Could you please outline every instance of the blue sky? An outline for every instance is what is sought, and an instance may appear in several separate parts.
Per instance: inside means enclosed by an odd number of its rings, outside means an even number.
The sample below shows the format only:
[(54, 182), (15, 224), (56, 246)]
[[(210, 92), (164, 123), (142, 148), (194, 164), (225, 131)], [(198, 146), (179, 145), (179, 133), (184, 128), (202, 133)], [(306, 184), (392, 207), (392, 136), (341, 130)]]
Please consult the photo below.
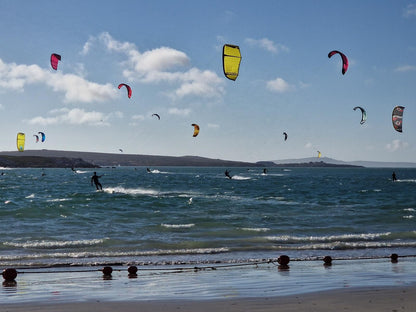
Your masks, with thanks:
[[(16, 150), (16, 132), (24, 132), (27, 136), (26, 149), (51, 149), (119, 153), (162, 155), (194, 155), (215, 158), (250, 161), (313, 157), (318, 149), (324, 156), (344, 160), (416, 161), (416, 1), (122, 1), (39, 1), (0, 0), (0, 151)], [(223, 76), (221, 54), (224, 43), (239, 45), (242, 55), (240, 74), (235, 82)], [(402, 134), (392, 128), (391, 113), (396, 105), (405, 106)], [(347, 55), (350, 65), (346, 75), (341, 75), (341, 60), (337, 55), (328, 60), (330, 50), (339, 50)], [(63, 57), (56, 72), (52, 69), (49, 62), (51, 53), (58, 53)], [(368, 119), (364, 125), (360, 125), (360, 113), (352, 110), (356, 105), (366, 108)], [(133, 89), (132, 99), (128, 99), (124, 89), (117, 89), (118, 83), (128, 83)], [(43, 130), (47, 137), (45, 142), (36, 144), (33, 134)], [(194, 139), (192, 123), (200, 124), (200, 134)], [(161, 115), (160, 121), (153, 117), (153, 112)], [(288, 133), (288, 140), (284, 142), (283, 131)]]

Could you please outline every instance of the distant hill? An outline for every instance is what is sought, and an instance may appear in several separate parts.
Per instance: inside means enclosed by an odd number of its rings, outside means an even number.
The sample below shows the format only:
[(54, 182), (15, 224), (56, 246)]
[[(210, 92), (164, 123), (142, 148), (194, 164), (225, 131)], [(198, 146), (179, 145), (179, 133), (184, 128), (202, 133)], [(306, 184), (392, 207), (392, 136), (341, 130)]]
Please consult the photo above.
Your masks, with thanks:
[[(87, 152), (69, 151), (47, 150), (27, 150), (23, 152), (14, 151), (10, 152), (0, 152), (0, 167), (2, 156), (12, 156), (16, 158), (31, 157), (65, 158), (75, 160), (80, 159), (90, 164), (90, 166), (145, 166), (149, 167), (162, 166), (194, 166), (231, 167), (256, 167), (260, 166), (259, 164), (247, 162), (216, 159), (194, 156), (162, 156), (116, 153), (105, 153)], [(29, 162), (25, 162), (29, 165), (26, 167), (32, 167)], [(75, 164), (71, 166), (78, 167)], [(46, 165), (41, 167), (47, 167)]]
[(326, 157), (319, 158), (315, 157), (311, 157), (307, 158), (295, 159), (275, 160), (271, 162), (279, 165), (284, 164), (290, 164), (307, 163), (312, 162), (323, 161), (324, 163), (342, 165), (348, 165), (368, 167), (379, 168), (416, 168), (416, 163), (408, 162), (389, 162), (367, 161), (353, 161), (347, 162), (334, 159)]
[(55, 157), (28, 156), (16, 156), (0, 155), (0, 167), (13, 168), (70, 168), (74, 167), (81, 168), (88, 168), (97, 167), (92, 164), (85, 161), (79, 158)]
[(326, 167), (340, 167), (344, 168), (351, 167), (363, 167), (363, 166), (347, 164), (347, 163), (343, 164), (329, 163), (322, 161), (299, 162), (295, 162), (281, 163), (277, 164), (269, 161), (263, 162), (260, 162), (262, 161), (256, 163), (260, 164), (265, 167), (321, 167), (319, 168)]
[(315, 157), (296, 159), (290, 159), (270, 161), (248, 162), (217, 159), (195, 156), (167, 156), (115, 153), (82, 152), (76, 151), (42, 150), (27, 150), (23, 152), (13, 151), (8, 151), (0, 152), (0, 167), (40, 167), (49, 168), (76, 167), (80, 168), (104, 166), (144, 166), (148, 167), (167, 166), (225, 167), (316, 167), (374, 167), (397, 168), (416, 168), (416, 163), (355, 161), (347, 162), (325, 157), (319, 158)]

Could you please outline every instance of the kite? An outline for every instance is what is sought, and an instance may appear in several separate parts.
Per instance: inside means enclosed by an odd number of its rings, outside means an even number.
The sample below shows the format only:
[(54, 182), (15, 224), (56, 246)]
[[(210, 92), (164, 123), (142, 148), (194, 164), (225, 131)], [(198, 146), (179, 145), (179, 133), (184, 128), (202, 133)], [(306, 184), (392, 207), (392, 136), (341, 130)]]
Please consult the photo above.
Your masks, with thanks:
[(365, 109), (362, 108), (362, 107), (356, 106), (358, 107), (354, 107), (353, 110), (355, 111), (356, 109), (360, 109), (362, 114), (360, 124), (364, 124), (367, 119), (367, 115)]
[(199, 133), (200, 128), (199, 125), (195, 124), (193, 124), (191, 125), (195, 128), (194, 129), (193, 137), (196, 137)]
[(19, 152), (23, 152), (24, 151), (25, 139), (25, 134), (21, 132), (20, 131), (17, 135), (17, 148)]
[(37, 135), (33, 135), (36, 139), (36, 143), (40, 142), (39, 141), (39, 136)]
[(283, 132), (285, 142), (287, 140), (288, 136), (286, 132)]
[(58, 54), (53, 53), (52, 55), (51, 53), (51, 57), (50, 61), (51, 65), (54, 70), (57, 70), (58, 64), (58, 63), (61, 59), (61, 56)]
[(154, 113), (153, 115), (152, 113), (152, 116), (156, 116), (160, 121), (160, 116), (158, 114)]
[(241, 55), (240, 51), (239, 46), (227, 44), (226, 43), (223, 47), (223, 67), (224, 75), (229, 79), (235, 81), (237, 78), (239, 73), (239, 69), (241, 60)]
[(403, 112), (405, 107), (401, 106), (397, 106), (393, 109), (392, 116), (392, 121), (394, 129), (399, 132), (402, 132), (402, 120)]
[(338, 51), (335, 50), (330, 52), (329, 51), (328, 58), (330, 58), (335, 54), (340, 54), (340, 55), (342, 59), (343, 64), (342, 69), (342, 74), (344, 75), (348, 69), (348, 65), (349, 66), (347, 57), (342, 53)]
[(123, 152), (123, 150), (121, 149), (118, 150), (121, 152)]
[(317, 151), (318, 155), (318, 156), (316, 157), (321, 158), (321, 152), (319, 151)]
[(126, 84), (123, 83), (118, 85), (118, 89), (121, 89), (121, 87), (125, 86), (127, 90), (128, 98), (131, 98), (132, 94), (132, 90), (130, 86)]
[(41, 142), (44, 142), (45, 140), (45, 134), (43, 132), (39, 132), (37, 133), (41, 135)]

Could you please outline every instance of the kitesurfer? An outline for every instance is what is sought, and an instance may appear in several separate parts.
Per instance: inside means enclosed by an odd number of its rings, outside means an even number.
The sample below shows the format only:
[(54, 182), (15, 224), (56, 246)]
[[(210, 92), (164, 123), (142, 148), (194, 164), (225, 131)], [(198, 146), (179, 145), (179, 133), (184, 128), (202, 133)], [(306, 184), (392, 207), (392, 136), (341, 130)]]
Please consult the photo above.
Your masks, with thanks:
[(225, 177), (226, 175), (229, 179), (233, 179), (232, 178), (230, 175), (230, 174), (228, 170), (225, 171)]
[(393, 182), (398, 180), (397, 179), (395, 172), (393, 172), (392, 175), (392, 180)]
[(98, 179), (102, 177), (103, 176), (97, 176), (96, 172), (94, 172), (94, 174), (91, 178), (91, 187), (92, 185), (93, 181), (95, 185), (97, 190), (102, 190), (102, 186)]
[(151, 170), (148, 168), (146, 168), (147, 172), (150, 173), (151, 173)]
[(265, 167), (263, 170), (263, 174), (267, 174), (267, 169)]

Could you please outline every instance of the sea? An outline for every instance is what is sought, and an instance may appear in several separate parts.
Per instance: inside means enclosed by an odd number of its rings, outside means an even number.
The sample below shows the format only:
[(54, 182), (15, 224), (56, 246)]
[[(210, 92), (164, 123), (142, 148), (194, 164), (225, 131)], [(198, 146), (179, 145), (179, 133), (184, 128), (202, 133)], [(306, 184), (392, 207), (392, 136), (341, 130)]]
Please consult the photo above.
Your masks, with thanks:
[[(416, 169), (397, 168), (279, 168), (161, 167), (119, 167), (91, 169), (0, 169), (0, 268), (15, 268), (20, 272), (59, 271), (74, 274), (95, 271), (105, 266), (124, 268), (134, 265), (141, 269), (159, 273), (165, 270), (190, 269), (194, 270), (266, 265), (264, 279), (268, 277), (281, 254), (289, 256), (291, 265), (313, 265), (327, 256), (343, 263), (353, 260), (369, 263), (386, 263), (392, 253), (398, 254), (403, 263), (415, 264), (416, 246)], [(91, 180), (94, 170), (100, 177), (103, 191), (97, 191)], [(28, 277), (26, 287), (37, 287), (33, 277)], [(214, 296), (208, 289), (202, 288), (207, 297)], [(232, 179), (227, 178), (223, 172), (229, 170)], [(393, 169), (398, 180), (392, 181)], [(178, 285), (178, 277), (171, 284)], [(15, 292), (12, 298), (20, 298)], [(296, 275), (291, 268), (292, 277)]]

